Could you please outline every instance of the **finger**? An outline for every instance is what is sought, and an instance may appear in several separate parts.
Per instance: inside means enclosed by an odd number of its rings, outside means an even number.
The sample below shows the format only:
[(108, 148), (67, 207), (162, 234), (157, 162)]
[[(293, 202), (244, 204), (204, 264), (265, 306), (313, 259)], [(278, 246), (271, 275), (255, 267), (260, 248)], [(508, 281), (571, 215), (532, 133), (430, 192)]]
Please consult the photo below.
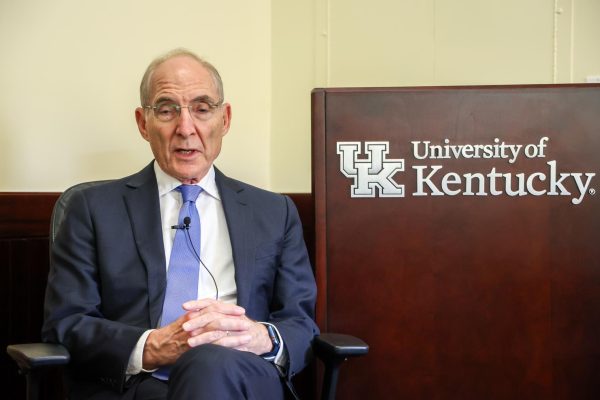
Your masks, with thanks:
[(216, 302), (217, 302), (217, 300), (208, 298), (204, 298), (206, 299), (194, 300), (186, 302), (183, 304), (183, 308), (187, 311), (195, 311), (203, 309), (208, 306)]
[(182, 323), (188, 320), (192, 320), (204, 316), (219, 316), (218, 318), (228, 317), (237, 318), (242, 318), (249, 319), (243, 314), (239, 315), (239, 310), (235, 312), (222, 312), (213, 308), (206, 308), (200, 311), (190, 311), (185, 314), (185, 319)]
[(166, 326), (172, 326), (175, 330), (182, 329), (181, 327), (189, 318), (187, 313), (180, 315), (175, 321), (174, 321), (170, 324)]
[(245, 310), (241, 307), (232, 304), (216, 303), (199, 310), (191, 311), (185, 314), (185, 320), (194, 320), (204, 316), (199, 322), (203, 321), (207, 321), (212, 319), (216, 319), (228, 316), (241, 317), (245, 315)]
[(229, 331), (239, 333), (247, 333), (253, 327), (253, 323), (247, 320), (238, 318), (230, 318), (224, 318), (212, 321), (206, 327), (207, 329)]
[(227, 331), (209, 331), (203, 333), (196, 336), (190, 337), (187, 340), (187, 344), (191, 347), (195, 347), (204, 344), (213, 343), (227, 336)]
[(218, 312), (223, 314), (240, 316), (245, 314), (245, 310), (244, 308), (234, 304), (221, 302), (216, 300), (215, 302), (207, 306), (202, 309), (197, 311), (201, 313), (214, 312)]
[(213, 342), (215, 344), (220, 345), (225, 347), (234, 348), (242, 347), (250, 343), (252, 339), (252, 336), (247, 334), (241, 335), (237, 335), (229, 334), (231, 335), (226, 335), (219, 339)]
[(218, 313), (208, 313), (189, 320), (182, 324), (182, 329), (187, 332), (202, 330), (225, 330), (240, 331), (249, 329), (253, 326), (252, 322), (247, 319), (236, 316), (229, 316)]
[(212, 331), (216, 330), (223, 331), (228, 331), (232, 333), (239, 334), (247, 334), (253, 325), (251, 322), (238, 318), (222, 318), (220, 319), (214, 320), (199, 328), (195, 329), (186, 330), (186, 332), (189, 332), (190, 336), (195, 336), (202, 333), (206, 331)]

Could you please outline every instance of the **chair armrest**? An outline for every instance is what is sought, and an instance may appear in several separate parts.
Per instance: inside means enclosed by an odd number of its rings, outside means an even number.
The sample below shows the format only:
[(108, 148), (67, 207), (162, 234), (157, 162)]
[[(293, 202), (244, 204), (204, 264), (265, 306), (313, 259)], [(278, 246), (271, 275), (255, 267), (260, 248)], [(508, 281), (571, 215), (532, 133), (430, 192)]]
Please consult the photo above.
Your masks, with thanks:
[(47, 366), (57, 366), (67, 364), (70, 360), (70, 355), (67, 349), (63, 346), (59, 344), (39, 343), (30, 343), (26, 344), (17, 344), (7, 346), (7, 352), (10, 356), (17, 364), (22, 372), (26, 373), (31, 370)]
[(356, 337), (348, 335), (331, 333), (326, 333), (315, 337), (313, 347), (316, 355), (323, 360), (328, 359), (347, 359), (345, 358), (364, 355), (368, 353), (369, 347), (364, 341)]
[(327, 333), (315, 337), (313, 343), (313, 352), (322, 360), (325, 365), (325, 369), (321, 394), (321, 400), (334, 400), (336, 396), (336, 390), (340, 366), (347, 358), (364, 355), (368, 353), (369, 347), (365, 342), (358, 338), (347, 335), (331, 333)]

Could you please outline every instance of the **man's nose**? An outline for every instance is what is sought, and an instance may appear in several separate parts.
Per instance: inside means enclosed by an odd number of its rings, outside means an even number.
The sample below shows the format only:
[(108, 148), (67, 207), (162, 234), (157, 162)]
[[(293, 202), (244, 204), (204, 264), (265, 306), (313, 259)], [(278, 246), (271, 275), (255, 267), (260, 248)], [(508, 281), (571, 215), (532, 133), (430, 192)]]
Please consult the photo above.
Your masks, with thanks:
[(187, 136), (195, 133), (195, 129), (194, 120), (188, 107), (183, 107), (180, 109), (180, 113), (177, 120), (177, 133), (183, 135)]

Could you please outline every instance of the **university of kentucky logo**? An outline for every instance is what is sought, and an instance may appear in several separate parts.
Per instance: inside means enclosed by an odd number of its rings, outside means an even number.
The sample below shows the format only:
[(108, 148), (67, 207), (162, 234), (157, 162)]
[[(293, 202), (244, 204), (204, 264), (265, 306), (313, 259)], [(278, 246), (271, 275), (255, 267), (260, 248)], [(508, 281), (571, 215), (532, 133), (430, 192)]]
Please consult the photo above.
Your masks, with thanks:
[(351, 188), (351, 197), (376, 197), (376, 188), (378, 188), (379, 197), (404, 197), (404, 185), (399, 185), (392, 179), (394, 174), (399, 171), (404, 171), (404, 159), (386, 159), (389, 152), (389, 142), (365, 142), (365, 154), (362, 155), (361, 142), (337, 142), (337, 154), (340, 155), (340, 170), (347, 178), (353, 178), (354, 182)]
[[(560, 170), (557, 160), (546, 160), (549, 137), (543, 136), (537, 142), (524, 145), (505, 142), (496, 137), (491, 143), (461, 144), (452, 143), (450, 139), (444, 139), (440, 144), (435, 144), (428, 140), (411, 142), (415, 164), (420, 161), (420, 165), (410, 165), (406, 168), (415, 174), (403, 175), (403, 179), (414, 179), (416, 189), (410, 196), (473, 196), (482, 197), (506, 195), (510, 197), (535, 196), (570, 196), (572, 205), (582, 204), (586, 195), (593, 196), (597, 193), (591, 184), (596, 172), (565, 172)], [(362, 142), (352, 142), (337, 142), (337, 153), (340, 157), (340, 171), (345, 177), (354, 179), (349, 192), (352, 198), (394, 197), (405, 197), (405, 186), (398, 183), (394, 178), (395, 173), (405, 171), (405, 159), (387, 158), (389, 151), (389, 142), (379, 141), (364, 141), (364, 154), (362, 148)], [(443, 161), (448, 159), (464, 160), (493, 159), (499, 165), (494, 165), (488, 170), (478, 170), (460, 173), (446, 170)], [(533, 172), (519, 172), (515, 166), (518, 160), (537, 159), (544, 159), (546, 165)]]

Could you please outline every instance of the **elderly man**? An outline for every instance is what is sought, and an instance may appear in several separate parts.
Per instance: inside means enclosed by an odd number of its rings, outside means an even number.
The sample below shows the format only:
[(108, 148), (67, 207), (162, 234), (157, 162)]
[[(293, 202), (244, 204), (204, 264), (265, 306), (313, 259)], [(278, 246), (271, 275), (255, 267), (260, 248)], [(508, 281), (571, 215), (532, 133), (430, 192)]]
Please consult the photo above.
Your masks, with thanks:
[(222, 82), (216, 68), (187, 50), (175, 50), (151, 62), (140, 85), (141, 106), (134, 111), (140, 134), (149, 144), (155, 159), (141, 171), (126, 178), (88, 188), (73, 196), (53, 247), (51, 269), (47, 290), (43, 334), (44, 341), (63, 343), (72, 355), (69, 372), (71, 399), (283, 399), (287, 381), (308, 363), (312, 338), (319, 332), (313, 320), (316, 289), (296, 208), (288, 197), (268, 192), (227, 177), (213, 165), (231, 122), (231, 105), (224, 102)]

